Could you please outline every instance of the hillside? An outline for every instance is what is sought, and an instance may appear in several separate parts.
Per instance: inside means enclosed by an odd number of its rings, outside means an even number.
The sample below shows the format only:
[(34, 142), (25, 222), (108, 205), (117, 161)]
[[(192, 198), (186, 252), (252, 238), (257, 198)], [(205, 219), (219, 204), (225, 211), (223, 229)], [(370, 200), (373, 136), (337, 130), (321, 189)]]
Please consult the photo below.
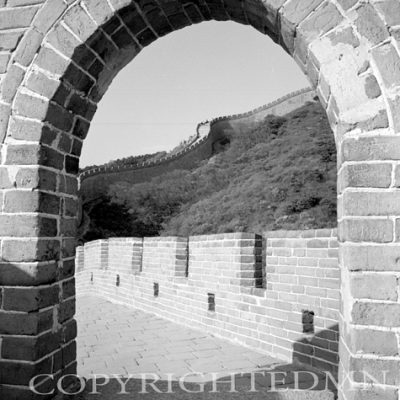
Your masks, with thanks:
[(240, 231), (258, 232), (277, 229), (303, 229), (336, 226), (336, 153), (334, 140), (324, 111), (319, 103), (309, 103), (284, 117), (268, 116), (256, 128), (232, 137), (229, 143), (210, 159), (203, 162), (193, 170), (176, 170), (155, 178), (147, 182), (134, 185), (124, 182), (116, 183), (110, 187), (109, 194), (92, 206), (90, 212), (91, 224), (85, 239), (90, 240), (100, 237), (123, 236), (182, 235)]

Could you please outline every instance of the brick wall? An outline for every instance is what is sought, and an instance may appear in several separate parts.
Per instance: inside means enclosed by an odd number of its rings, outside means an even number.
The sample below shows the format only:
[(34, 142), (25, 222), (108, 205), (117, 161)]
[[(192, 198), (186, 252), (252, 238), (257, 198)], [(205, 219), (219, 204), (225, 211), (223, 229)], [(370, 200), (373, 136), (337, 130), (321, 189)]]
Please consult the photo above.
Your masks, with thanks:
[[(268, 232), (263, 236), (241, 233), (196, 236), (187, 238), (169, 237), (137, 239), (129, 238), (102, 240), (91, 242), (78, 249), (77, 294), (91, 293), (156, 314), (182, 324), (188, 325), (269, 353), (288, 361), (295, 360), (320, 368), (336, 372), (338, 360), (338, 340), (339, 276), (336, 231), (328, 230), (311, 230), (313, 231)], [(214, 297), (215, 311), (209, 311), (209, 297)], [(83, 269), (81, 263), (84, 258)]]

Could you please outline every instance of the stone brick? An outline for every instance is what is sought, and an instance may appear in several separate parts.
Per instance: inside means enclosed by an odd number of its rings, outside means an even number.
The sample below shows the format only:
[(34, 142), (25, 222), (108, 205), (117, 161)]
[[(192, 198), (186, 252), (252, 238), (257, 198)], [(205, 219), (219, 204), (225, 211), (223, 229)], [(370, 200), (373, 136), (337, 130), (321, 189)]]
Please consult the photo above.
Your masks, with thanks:
[(392, 165), (388, 163), (376, 164), (361, 164), (352, 164), (343, 166), (340, 173), (339, 186), (339, 190), (342, 191), (346, 188), (351, 187), (365, 187), (386, 188), (390, 187), (392, 179)]
[(44, 34), (47, 33), (50, 28), (61, 14), (62, 14), (67, 7), (66, 1), (60, 0), (53, 0), (51, 3), (47, 2), (43, 5), (40, 11), (37, 15), (32, 24), (37, 28), (37, 30)]
[(310, 43), (314, 39), (327, 32), (339, 24), (343, 19), (343, 17), (335, 5), (329, 2), (324, 4), (308, 17), (298, 26), (296, 38), (296, 53), (303, 63), (305, 63), (308, 56), (307, 52), (306, 43)]
[(103, 0), (84, 0), (83, 4), (84, 4), (90, 15), (96, 22), (100, 27), (103, 23), (104, 23), (110, 18), (112, 14), (112, 10), (107, 2)]
[(390, 108), (393, 121), (393, 126), (395, 134), (396, 133), (400, 133), (400, 96), (398, 96), (393, 99), (391, 98), (388, 99), (389, 107)]
[(36, 29), (30, 28), (23, 37), (15, 53), (14, 60), (20, 64), (24, 66), (28, 66), (32, 61), (34, 56), (38, 51), (43, 40), (44, 35), (36, 30)]
[(64, 16), (64, 21), (73, 32), (84, 42), (96, 31), (97, 27), (95, 24), (86, 13), (83, 8), (77, 5), (69, 9)]
[(67, 173), (74, 174), (78, 174), (79, 170), (79, 158), (70, 156), (66, 156), (65, 161), (65, 169)]
[(4, 79), (1, 84), (1, 94), (3, 101), (8, 102), (6, 103), (11, 103), (16, 93), (17, 89), (21, 83), (23, 78), (25, 74), (25, 70), (14, 64), (10, 66), (10, 67), (5, 78)]
[(18, 363), (10, 361), (4, 360), (0, 360), (0, 380), (3, 384), (16, 385), (25, 385), (35, 376), (42, 374), (50, 374), (52, 371), (52, 359), (53, 358), (49, 357), (42, 360), (37, 363)]
[(0, 215), (0, 236), (19, 237), (40, 237), (38, 236), (52, 237), (57, 235), (57, 220), (49, 218), (29, 215)]
[(388, 0), (376, 3), (376, 6), (381, 13), (383, 14), (386, 24), (390, 26), (400, 25), (400, 3), (396, 0)]
[(75, 238), (77, 233), (77, 221), (75, 218), (71, 219), (62, 218), (60, 223), (61, 231), (61, 232), (64, 237), (71, 237)]
[(391, 43), (386, 43), (372, 50), (372, 55), (382, 78), (385, 86), (389, 89), (400, 86), (400, 78), (399, 74), (400, 66), (400, 58), (399, 54)]
[(343, 195), (343, 208), (346, 215), (351, 216), (377, 216), (400, 215), (400, 192), (385, 192), (345, 192)]
[(371, 137), (353, 138), (345, 139), (342, 145), (343, 161), (391, 160), (400, 160), (400, 138), (393, 136), (394, 137), (386, 136), (380, 137)]
[(57, 92), (60, 85), (60, 81), (51, 78), (39, 71), (32, 71), (29, 76), (26, 83), (26, 87), (34, 92), (51, 100)]
[(60, 197), (47, 193), (36, 191), (25, 191), (18, 190), (14, 191), (9, 191), (5, 194), (4, 199), (3, 211), (7, 213), (32, 212), (59, 215), (60, 211)]
[(20, 288), (3, 288), (3, 310), (16, 311), (31, 312), (57, 304), (59, 300), (59, 294), (60, 288), (58, 284), (54, 284), (51, 286)]
[[(400, 369), (400, 360), (382, 360), (378, 359), (356, 358), (351, 359), (351, 371), (354, 371), (354, 378), (355, 382), (364, 382), (367, 374), (371, 376), (375, 382), (382, 384), (394, 386), (400, 386), (400, 377), (398, 373)], [(367, 378), (367, 382), (372, 380)]]
[(347, 10), (355, 5), (358, 1), (359, 0), (338, 0), (338, 2), (343, 9), (346, 10)]
[(74, 296), (75, 296), (75, 279), (73, 278), (63, 282), (62, 287), (62, 299), (65, 300)]
[(352, 319), (355, 324), (366, 325), (372, 325), (386, 327), (400, 327), (400, 304), (378, 303), (357, 302), (353, 305), (352, 314)]
[(378, 300), (397, 301), (398, 297), (397, 291), (398, 283), (396, 275), (368, 274), (369, 275), (361, 274), (352, 274), (350, 277), (350, 289), (353, 297), (360, 299), (371, 299)]
[(400, 245), (396, 244), (389, 246), (375, 246), (371, 245), (367, 246), (363, 245), (348, 245), (342, 246), (342, 255), (343, 259), (341, 263), (345, 263), (346, 267), (352, 270), (379, 271), (400, 271), (400, 259), (399, 255), (400, 249)]
[(53, 309), (39, 312), (24, 313), (18, 312), (7, 312), (0, 310), (0, 334), (13, 335), (36, 335), (52, 328), (54, 323), (53, 320)]
[(37, 337), (21, 336), (6, 336), (1, 339), (0, 343), (0, 354), (3, 359), (18, 360), (31, 361), (35, 361), (43, 357), (57, 349), (59, 346), (61, 338), (61, 331), (55, 332), (48, 332)]
[(56, 192), (57, 187), (57, 174), (52, 171), (41, 168), (19, 168), (15, 178), (15, 183), (17, 188), (32, 189), (39, 189)]
[(40, 6), (36, 5), (34, 6), (30, 6), (22, 8), (6, 8), (0, 9), (0, 30), (4, 30), (14, 28), (24, 28), (28, 27), (31, 23), (34, 17)]
[(368, 97), (369, 98), (373, 99), (379, 97), (382, 93), (379, 84), (376, 79), (374, 75), (369, 75), (366, 77), (365, 86), (365, 92)]
[(28, 144), (24, 145), (8, 145), (5, 163), (11, 165), (41, 165), (51, 167), (62, 170), (64, 166), (64, 156), (60, 153), (55, 150), (45, 146), (33, 145)]
[[(352, 333), (352, 340), (351, 345), (355, 353), (364, 353), (380, 355), (387, 356), (395, 356), (399, 355), (399, 351), (397, 338), (394, 332), (379, 331), (370, 329), (355, 329)], [(376, 284), (372, 286), (376, 288)]]
[(44, 126), (42, 122), (24, 119), (16, 116), (11, 119), (10, 123), (9, 132), (10, 136), (17, 140), (21, 140), (32, 141), (49, 145), (53, 144), (57, 138), (57, 133), (49, 128)]
[(37, 58), (35, 60), (35, 64), (41, 68), (48, 71), (56, 74), (61, 75), (67, 70), (69, 64), (68, 60), (62, 57), (53, 50), (47, 47), (41, 47), (38, 54)]
[(23, 32), (17, 31), (3, 31), (1, 32), (0, 33), (0, 51), (15, 50), (22, 36)]
[(21, 264), (15, 262), (9, 263), (0, 263), (0, 285), (16, 286), (14, 285), (23, 286), (33, 286), (52, 283), (56, 280), (58, 267), (56, 263), (29, 263), (25, 262)]
[[(339, 226), (340, 238), (342, 241), (361, 242), (377, 242), (384, 243), (393, 241), (393, 222), (388, 219), (377, 219), (345, 219), (340, 222)], [(345, 201), (345, 208), (347, 204), (347, 201)]]
[(54, 127), (64, 131), (65, 132), (69, 132), (73, 125), (73, 118), (74, 118), (73, 114), (69, 112), (63, 107), (59, 105), (54, 103), (50, 103), (48, 109), (46, 117), (46, 121), (54, 126)]
[(11, 112), (11, 106), (9, 105), (0, 103), (0, 144), (3, 143), (4, 139), (6, 136), (9, 119)]
[(72, 58), (73, 55), (76, 49), (80, 46), (81, 42), (60, 23), (58, 23), (50, 32), (46, 37), (46, 41), (68, 58)]
[(39, 120), (41, 121), (45, 119), (49, 106), (49, 102), (39, 97), (36, 97), (26, 93), (19, 93), (16, 98), (15, 103), (15, 110), (17, 114), (26, 117)]
[(75, 314), (76, 310), (76, 305), (75, 298), (74, 298), (67, 300), (60, 303), (59, 309), (58, 318), (59, 323), (63, 323), (68, 320), (72, 318)]
[(72, 195), (77, 195), (78, 189), (78, 182), (76, 177), (66, 176), (66, 175), (61, 177), (59, 184), (59, 188), (58, 190), (62, 193)]
[(2, 260), (5, 261), (29, 262), (58, 260), (60, 253), (60, 243), (56, 240), (3, 240), (2, 253)]
[(382, 42), (389, 36), (388, 31), (385, 25), (372, 5), (368, 4), (363, 4), (357, 8), (358, 17), (355, 22), (357, 28), (361, 35), (368, 39), (372, 44), (376, 45)]
[(11, 56), (11, 54), (7, 52), (3, 52), (5, 53), (0, 53), (0, 74), (2, 74), (6, 72), (7, 71), (7, 67), (9, 63)]

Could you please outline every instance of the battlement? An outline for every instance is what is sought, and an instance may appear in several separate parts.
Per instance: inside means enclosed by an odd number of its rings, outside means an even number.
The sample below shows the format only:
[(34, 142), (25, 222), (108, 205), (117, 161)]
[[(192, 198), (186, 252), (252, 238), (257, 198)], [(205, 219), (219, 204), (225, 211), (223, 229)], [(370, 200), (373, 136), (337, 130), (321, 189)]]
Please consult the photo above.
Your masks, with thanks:
[(265, 352), (288, 361), (294, 359), (320, 369), (324, 369), (336, 373), (338, 361), (338, 322), (340, 286), (336, 230), (320, 230), (267, 232), (263, 235), (236, 233), (185, 237), (117, 238), (89, 242), (77, 249), (77, 294), (94, 293), (115, 302), (133, 306), (182, 324), (197, 328)]

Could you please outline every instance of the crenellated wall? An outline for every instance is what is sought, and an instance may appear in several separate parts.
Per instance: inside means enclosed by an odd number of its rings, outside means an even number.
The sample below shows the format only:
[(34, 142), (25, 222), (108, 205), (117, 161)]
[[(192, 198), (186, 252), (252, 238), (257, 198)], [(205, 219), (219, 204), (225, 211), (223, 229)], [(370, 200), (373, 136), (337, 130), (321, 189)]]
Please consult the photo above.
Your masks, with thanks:
[[(191, 326), (263, 351), (288, 361), (297, 360), (317, 368), (337, 372), (338, 354), (339, 271), (338, 262), (338, 246), (335, 230), (312, 230), (308, 231), (290, 231), (268, 232), (263, 236), (245, 233), (222, 234), (190, 237), (122, 238), (93, 241), (77, 249), (77, 295), (90, 293), (153, 313), (182, 324)], [(213, 294), (215, 301), (215, 311), (209, 311), (209, 298)], [(313, 312), (314, 325), (308, 319)], [(153, 293), (158, 284), (158, 297)], [(304, 334), (303, 329), (312, 330)]]
[(130, 166), (108, 166), (96, 167), (86, 171), (80, 175), (80, 194), (84, 203), (95, 199), (107, 192), (107, 188), (112, 184), (119, 181), (129, 182), (133, 184), (143, 182), (167, 172), (177, 169), (190, 169), (196, 166), (198, 162), (207, 159), (213, 154), (215, 143), (223, 139), (253, 128), (269, 115), (282, 116), (302, 106), (309, 101), (313, 101), (316, 95), (312, 88), (305, 88), (282, 97), (271, 103), (245, 113), (220, 117), (198, 124), (197, 129), (197, 137), (200, 137), (200, 126), (209, 125), (209, 133), (188, 146), (180, 152), (171, 156), (168, 156), (153, 162), (145, 162), (134, 167)]

